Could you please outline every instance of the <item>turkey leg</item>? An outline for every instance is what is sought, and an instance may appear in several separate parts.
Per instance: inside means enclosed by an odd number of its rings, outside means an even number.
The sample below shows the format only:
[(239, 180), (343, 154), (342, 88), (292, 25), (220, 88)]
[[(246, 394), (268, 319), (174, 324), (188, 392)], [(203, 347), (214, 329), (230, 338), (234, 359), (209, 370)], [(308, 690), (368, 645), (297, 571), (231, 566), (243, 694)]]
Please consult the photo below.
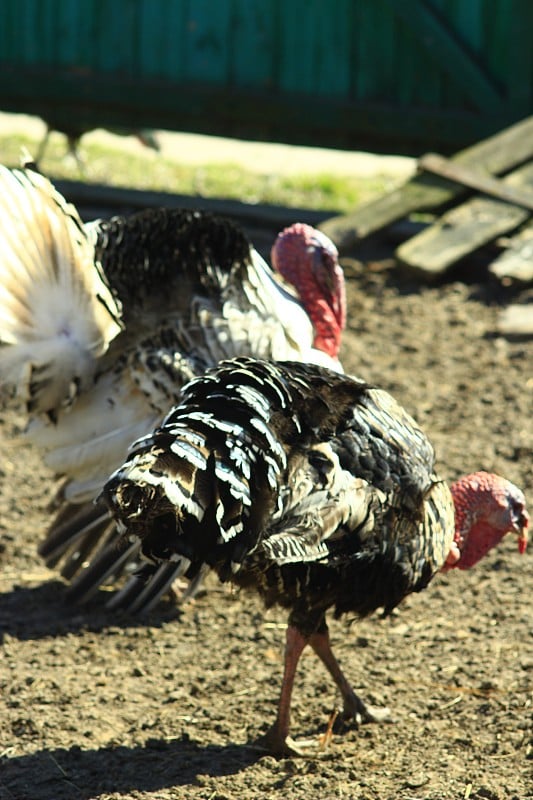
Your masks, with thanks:
[(369, 706), (357, 696), (345, 676), (332, 650), (328, 629), (326, 627), (314, 633), (309, 637), (309, 643), (317, 655), (326, 667), (340, 691), (343, 699), (343, 719), (353, 718), (357, 724), (364, 722), (382, 722), (390, 718), (390, 709)]
[(298, 663), (302, 652), (309, 642), (309, 638), (305, 636), (294, 626), (288, 625), (286, 633), (286, 641), (284, 661), (284, 672), (276, 719), (273, 725), (259, 741), (259, 745), (267, 749), (274, 755), (287, 756), (300, 756), (306, 754), (306, 750), (312, 748), (316, 749), (319, 745), (318, 740), (309, 740), (295, 741), (289, 736), (290, 720), (290, 707), (294, 680)]

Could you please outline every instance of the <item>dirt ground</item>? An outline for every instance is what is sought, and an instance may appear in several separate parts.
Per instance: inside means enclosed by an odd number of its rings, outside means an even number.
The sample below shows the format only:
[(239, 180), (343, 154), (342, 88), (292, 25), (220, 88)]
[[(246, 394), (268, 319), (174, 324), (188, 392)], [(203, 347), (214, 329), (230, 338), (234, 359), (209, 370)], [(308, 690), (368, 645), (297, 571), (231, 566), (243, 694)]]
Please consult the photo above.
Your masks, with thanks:
[[(328, 749), (315, 759), (275, 759), (256, 750), (251, 743), (273, 720), (281, 676), (285, 613), (277, 608), (266, 613), (255, 598), (209, 583), (208, 591), (180, 612), (166, 604), (143, 620), (119, 617), (102, 609), (102, 597), (84, 609), (64, 607), (62, 583), (40, 563), (35, 549), (44, 529), (52, 483), (32, 449), (15, 438), (22, 420), (8, 413), (2, 415), (0, 478), (0, 624), (2, 632), (0, 663), (0, 800), (77, 800), (126, 798), (228, 800), (259, 798), (319, 798), (323, 800), (522, 800), (533, 797), (531, 719), (533, 679), (533, 622), (531, 584), (531, 552), (521, 558), (511, 537), (471, 572), (439, 575), (422, 594), (410, 597), (391, 618), (332, 622), (332, 635), (338, 655), (357, 691), (373, 703), (393, 708), (393, 724), (352, 728), (335, 735)], [(425, 427), (436, 447), (441, 473), (449, 479), (481, 467), (500, 472), (522, 487), (533, 506), (533, 341), (508, 341), (495, 334), (498, 307), (516, 296), (480, 275), (429, 288), (379, 263), (346, 262), (350, 322), (343, 344), (345, 368), (390, 390)], [(302, 737), (323, 733), (338, 697), (313, 653), (304, 654), (296, 684), (293, 711), (293, 734)]]

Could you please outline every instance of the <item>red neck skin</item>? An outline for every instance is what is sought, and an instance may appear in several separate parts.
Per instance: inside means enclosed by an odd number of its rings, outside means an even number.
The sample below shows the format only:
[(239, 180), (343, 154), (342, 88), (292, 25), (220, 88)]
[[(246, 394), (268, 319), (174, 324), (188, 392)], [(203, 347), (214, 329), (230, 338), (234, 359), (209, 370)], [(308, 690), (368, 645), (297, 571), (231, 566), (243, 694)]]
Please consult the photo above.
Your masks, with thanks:
[(296, 223), (281, 233), (272, 249), (271, 257), (273, 268), (295, 287), (301, 302), (313, 325), (314, 333), (313, 346), (334, 359), (338, 358), (342, 334), (346, 320), (346, 302), (344, 276), (342, 269), (336, 260), (336, 250), (331, 242), (324, 252), (318, 240), (321, 234), (306, 224)]
[(471, 526), (466, 542), (459, 532), (457, 528), (454, 540), (458, 546), (461, 554), (458, 562), (454, 565), (459, 569), (465, 570), (472, 567), (488, 553), (488, 551), (497, 546), (506, 533), (499, 530), (496, 530), (484, 521), (480, 521)]
[(340, 347), (340, 343), (342, 330), (331, 308), (325, 299), (316, 297), (307, 305), (304, 301), (304, 305), (313, 325), (314, 331), (314, 339), (313, 346), (317, 349), (322, 351), (333, 358), (337, 358)]
[[(514, 528), (510, 519), (505, 513), (505, 504), (504, 499), (510, 488), (516, 492), (516, 488), (503, 479), (485, 472), (480, 472), (460, 479), (450, 486), (455, 508), (455, 533), (453, 543), (443, 569), (445, 571), (451, 568), (468, 569), (474, 565), (499, 543), (506, 534)], [(525, 526), (519, 537), (519, 549), (522, 554), (526, 550), (528, 517), (524, 509)]]

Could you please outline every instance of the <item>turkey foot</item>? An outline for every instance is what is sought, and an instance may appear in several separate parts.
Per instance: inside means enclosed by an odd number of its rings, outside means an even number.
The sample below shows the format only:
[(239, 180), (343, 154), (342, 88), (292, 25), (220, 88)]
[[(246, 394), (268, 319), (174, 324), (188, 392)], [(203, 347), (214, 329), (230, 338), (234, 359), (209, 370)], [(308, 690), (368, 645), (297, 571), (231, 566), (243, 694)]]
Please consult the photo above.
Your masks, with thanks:
[(334, 709), (329, 718), (326, 731), (317, 737), (309, 739), (295, 740), (287, 734), (283, 734), (278, 719), (265, 735), (261, 737), (256, 743), (259, 748), (268, 750), (271, 754), (281, 756), (316, 756), (325, 751), (332, 741), (334, 725), (339, 715), (339, 709)]
[(354, 719), (356, 726), (365, 723), (374, 723), (391, 722), (391, 712), (389, 708), (368, 705), (356, 695), (350, 686), (344, 697), (344, 704), (342, 712), (340, 716), (343, 722)]
[(357, 725), (364, 723), (379, 723), (390, 720), (390, 709), (377, 707), (368, 705), (357, 696), (345, 676), (332, 650), (328, 631), (325, 627), (319, 632), (312, 634), (309, 640), (310, 645), (323, 663), (334, 680), (341, 693), (343, 700), (343, 709), (341, 717), (343, 721), (353, 719)]
[(260, 749), (267, 751), (273, 756), (282, 757), (315, 757), (325, 750), (321, 737), (297, 740), (286, 734), (284, 734), (278, 724), (275, 723), (270, 729), (253, 744)]

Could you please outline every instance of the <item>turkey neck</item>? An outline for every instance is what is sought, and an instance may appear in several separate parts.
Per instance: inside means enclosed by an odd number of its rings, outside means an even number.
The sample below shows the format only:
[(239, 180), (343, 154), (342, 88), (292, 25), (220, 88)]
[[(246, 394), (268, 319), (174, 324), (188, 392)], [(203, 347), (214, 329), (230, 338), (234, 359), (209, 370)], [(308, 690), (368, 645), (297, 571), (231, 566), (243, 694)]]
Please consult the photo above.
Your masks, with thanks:
[(314, 333), (313, 347), (326, 353), (333, 358), (338, 358), (344, 318), (342, 297), (340, 302), (334, 302), (338, 309), (336, 314), (332, 304), (333, 300), (324, 296), (321, 288), (316, 281), (311, 270), (304, 271), (298, 263), (288, 263), (283, 272), (296, 288), (303, 306), (312, 322)]

